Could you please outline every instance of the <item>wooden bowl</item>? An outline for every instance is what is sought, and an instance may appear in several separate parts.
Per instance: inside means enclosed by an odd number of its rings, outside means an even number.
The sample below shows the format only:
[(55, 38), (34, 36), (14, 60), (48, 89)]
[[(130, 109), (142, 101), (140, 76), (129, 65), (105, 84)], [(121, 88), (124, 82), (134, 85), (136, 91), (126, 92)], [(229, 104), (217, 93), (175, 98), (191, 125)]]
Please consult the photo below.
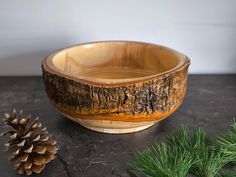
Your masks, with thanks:
[(170, 115), (181, 105), (185, 94), (188, 74), (188, 67), (191, 61), (184, 55), (171, 49), (162, 46), (140, 42), (118, 41), (109, 41), (105, 42), (98, 42), (82, 44), (60, 50), (48, 56), (42, 63), (43, 77), (46, 91), (49, 98), (52, 103), (63, 115), (87, 128), (100, 132), (111, 133), (127, 133), (139, 131), (147, 128)]

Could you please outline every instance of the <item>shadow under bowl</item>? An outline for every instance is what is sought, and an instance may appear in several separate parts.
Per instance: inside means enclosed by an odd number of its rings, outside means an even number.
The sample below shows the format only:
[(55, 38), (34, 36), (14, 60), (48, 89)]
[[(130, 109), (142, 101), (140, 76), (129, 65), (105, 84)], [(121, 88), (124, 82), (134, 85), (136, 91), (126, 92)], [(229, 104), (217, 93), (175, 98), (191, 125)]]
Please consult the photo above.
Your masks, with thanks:
[(188, 74), (188, 68), (190, 61), (186, 56), (174, 50), (158, 45), (140, 42), (122, 41), (105, 41), (103, 42), (98, 42), (81, 44), (60, 50), (48, 56), (42, 63), (43, 77), (46, 91), (50, 100), (57, 110), (67, 117), (77, 122), (83, 126), (96, 131), (108, 133), (127, 133), (139, 131), (147, 128), (170, 115), (181, 105), (185, 94)]

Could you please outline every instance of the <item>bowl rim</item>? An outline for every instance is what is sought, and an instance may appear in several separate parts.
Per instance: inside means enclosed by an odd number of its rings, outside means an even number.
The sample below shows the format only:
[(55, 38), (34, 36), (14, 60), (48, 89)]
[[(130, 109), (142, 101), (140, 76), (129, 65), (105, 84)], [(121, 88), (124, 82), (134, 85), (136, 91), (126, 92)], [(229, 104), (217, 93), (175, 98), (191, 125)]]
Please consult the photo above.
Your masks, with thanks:
[[(98, 41), (81, 43), (73, 45), (71, 45), (67, 47), (56, 50), (47, 56), (42, 62), (41, 66), (43, 71), (46, 70), (46, 71), (74, 81), (89, 84), (103, 86), (112, 86), (119, 85), (119, 86), (123, 85), (132, 84), (149, 80), (151, 80), (157, 77), (174, 73), (190, 65), (190, 60), (187, 56), (182, 53), (168, 47), (158, 44), (151, 43), (138, 41), (118, 40), (109, 40), (105, 41)], [(70, 75), (69, 73), (65, 73), (53, 64), (53, 58), (59, 53), (65, 50), (66, 50), (79, 46), (87, 45), (92, 44), (98, 44), (101, 43), (132, 43), (148, 45), (153, 45), (153, 46), (161, 48), (176, 54), (180, 56), (182, 56), (183, 61), (182, 64), (178, 64), (174, 67), (168, 70), (163, 72), (141, 77), (124, 79), (119, 79), (123, 81), (119, 82), (115, 82), (111, 80), (113, 79), (101, 79), (103, 80), (95, 79), (90, 78), (92, 77), (79, 76), (81, 77)]]

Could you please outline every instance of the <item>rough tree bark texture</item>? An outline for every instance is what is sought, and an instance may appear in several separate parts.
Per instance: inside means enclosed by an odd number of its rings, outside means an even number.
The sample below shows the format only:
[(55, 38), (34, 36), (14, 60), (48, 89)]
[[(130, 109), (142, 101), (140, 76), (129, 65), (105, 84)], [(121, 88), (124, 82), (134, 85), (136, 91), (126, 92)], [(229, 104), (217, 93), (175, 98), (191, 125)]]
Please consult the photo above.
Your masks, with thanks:
[(103, 86), (79, 82), (47, 71), (43, 67), (43, 75), (46, 91), (52, 103), (62, 112), (68, 115), (83, 118), (89, 118), (114, 120), (135, 121), (141, 121), (145, 120), (150, 121), (157, 120), (167, 116), (176, 110), (182, 102), (186, 90), (187, 74), (188, 65), (179, 70), (165, 75), (159, 76), (150, 80), (142, 81), (133, 84), (129, 84), (122, 86)]

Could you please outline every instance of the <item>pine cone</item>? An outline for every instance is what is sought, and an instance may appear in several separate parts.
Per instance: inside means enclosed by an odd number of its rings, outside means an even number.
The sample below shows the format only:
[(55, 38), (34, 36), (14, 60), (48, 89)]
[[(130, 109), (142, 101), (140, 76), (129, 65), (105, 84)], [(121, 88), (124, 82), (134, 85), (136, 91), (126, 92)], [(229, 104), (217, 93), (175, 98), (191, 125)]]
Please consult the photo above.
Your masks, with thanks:
[(54, 159), (56, 153), (58, 149), (55, 145), (56, 145), (56, 141), (49, 136), (46, 127), (42, 128), (42, 124), (38, 121), (38, 117), (31, 121), (31, 115), (26, 117), (22, 116), (22, 111), (17, 115), (14, 108), (12, 115), (5, 112), (3, 121), (14, 129), (1, 133), (2, 136), (9, 135), (11, 139), (9, 142), (4, 145), (6, 147), (6, 151), (9, 151), (10, 155), (9, 160), (14, 161), (15, 163), (15, 167), (18, 171), (19, 174), (24, 174), (31, 175), (33, 171), (35, 173), (40, 173), (44, 168), (46, 163), (47, 163)]

